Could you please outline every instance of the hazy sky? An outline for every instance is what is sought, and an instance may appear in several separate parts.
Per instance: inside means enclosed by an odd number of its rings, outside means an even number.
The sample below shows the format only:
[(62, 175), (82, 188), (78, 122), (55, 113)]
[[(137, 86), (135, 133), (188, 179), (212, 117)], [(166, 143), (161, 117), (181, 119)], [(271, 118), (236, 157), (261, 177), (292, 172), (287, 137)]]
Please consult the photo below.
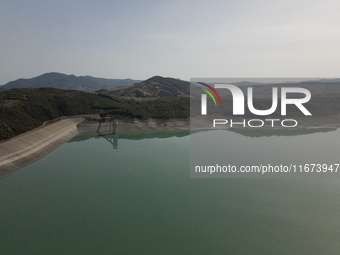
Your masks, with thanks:
[(340, 0), (286, 0), (282, 1), (268, 0), (239, 0), (207, 1), (203, 0), (185, 1), (163, 1), (141, 0), (135, 1), (73, 0), (0, 0), (0, 85), (19, 78), (31, 78), (51, 71), (77, 75), (87, 75), (106, 78), (122, 78), (145, 79), (155, 75), (185, 79), (192, 77), (340, 77)]

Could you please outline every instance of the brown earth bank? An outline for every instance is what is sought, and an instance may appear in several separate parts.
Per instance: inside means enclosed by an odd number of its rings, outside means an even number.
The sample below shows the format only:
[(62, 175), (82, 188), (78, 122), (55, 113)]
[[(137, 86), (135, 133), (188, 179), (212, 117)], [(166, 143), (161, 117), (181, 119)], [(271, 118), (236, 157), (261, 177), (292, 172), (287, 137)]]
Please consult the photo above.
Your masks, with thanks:
[[(163, 130), (186, 130), (190, 129), (190, 118), (182, 119), (151, 119), (143, 120), (135, 118), (134, 119), (124, 120), (117, 120), (117, 128), (118, 132), (121, 131), (142, 131)], [(90, 133), (97, 132), (98, 126), (98, 122), (90, 121), (86, 120), (78, 125), (78, 129), (79, 133)], [(108, 123), (103, 123), (101, 127), (105, 129)]]

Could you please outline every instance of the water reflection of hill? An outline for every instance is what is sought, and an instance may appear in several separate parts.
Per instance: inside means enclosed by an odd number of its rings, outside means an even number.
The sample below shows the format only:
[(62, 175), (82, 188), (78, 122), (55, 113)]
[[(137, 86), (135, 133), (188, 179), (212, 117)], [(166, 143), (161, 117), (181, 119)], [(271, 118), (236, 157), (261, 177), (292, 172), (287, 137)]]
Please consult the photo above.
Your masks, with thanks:
[(282, 136), (295, 136), (312, 134), (316, 133), (320, 133), (331, 132), (337, 130), (337, 128), (319, 128), (299, 129), (242, 129), (230, 128), (229, 131), (234, 132), (247, 137), (261, 137)]
[[(316, 133), (320, 133), (331, 132), (337, 130), (337, 128), (317, 128), (283, 129), (264, 129), (230, 128), (224, 130), (232, 132), (248, 137), (260, 137), (283, 136), (295, 136), (312, 134)], [(172, 137), (184, 137), (190, 135), (190, 130), (171, 130), (167, 131), (152, 131), (130, 132), (120, 132), (112, 136), (116, 136), (116, 139), (136, 140), (153, 139), (164, 139)], [(101, 136), (96, 133), (82, 133), (68, 141), (68, 143), (85, 141), (93, 138), (96, 139), (104, 138), (106, 139), (108, 135)], [(215, 131), (208, 128), (208, 130), (192, 130), (191, 134), (210, 131)]]
[[(190, 130), (170, 130), (168, 131), (154, 131), (132, 132), (119, 132), (117, 135), (119, 139), (135, 140), (152, 139), (156, 138), (161, 139), (163, 139), (173, 137), (182, 137), (190, 135)], [(84, 133), (78, 135), (67, 142), (76, 142), (85, 141), (93, 138), (97, 139), (105, 137), (105, 135), (101, 136), (96, 133)]]

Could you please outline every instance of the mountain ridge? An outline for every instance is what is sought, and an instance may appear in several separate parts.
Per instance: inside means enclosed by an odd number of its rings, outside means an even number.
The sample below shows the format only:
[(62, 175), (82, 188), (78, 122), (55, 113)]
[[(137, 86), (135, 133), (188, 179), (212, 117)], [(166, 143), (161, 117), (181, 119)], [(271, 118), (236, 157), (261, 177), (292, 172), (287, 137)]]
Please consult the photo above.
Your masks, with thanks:
[(112, 96), (118, 97), (133, 98), (146, 98), (169, 97), (188, 97), (190, 94), (190, 82), (168, 77), (154, 76), (139, 83), (127, 86), (104, 90), (100, 90), (95, 92), (102, 93), (106, 93)]
[(141, 82), (141, 80), (134, 80), (129, 78), (125, 79), (116, 79), (98, 78), (90, 76), (76, 76), (72, 74), (70, 75), (65, 74), (56, 72), (49, 72), (33, 78), (25, 79), (21, 78), (14, 81), (11, 81), (0, 87), (3, 90), (18, 88), (35, 88), (48, 87), (60, 89), (67, 89), (83, 91), (89, 92), (93, 92), (100, 89), (114, 88), (114, 87), (131, 85), (135, 83)]

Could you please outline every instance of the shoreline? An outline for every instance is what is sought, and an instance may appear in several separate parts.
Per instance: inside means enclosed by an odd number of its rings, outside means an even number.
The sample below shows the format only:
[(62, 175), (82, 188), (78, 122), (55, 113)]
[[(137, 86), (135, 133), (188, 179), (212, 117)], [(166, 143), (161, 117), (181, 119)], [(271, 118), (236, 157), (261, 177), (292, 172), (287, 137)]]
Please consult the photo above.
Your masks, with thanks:
[[(87, 133), (96, 132), (98, 127), (98, 122), (86, 120), (85, 116), (76, 116), (72, 117), (64, 117), (46, 122), (41, 126), (12, 138), (0, 142), (0, 177), (4, 176), (32, 163), (44, 157), (77, 135), (83, 133)], [(143, 120), (135, 118), (128, 120), (118, 120), (117, 133), (122, 132), (151, 131), (182, 130), (190, 130), (190, 122), (196, 124), (195, 122), (202, 124), (202, 118), (192, 119), (188, 118), (182, 119), (151, 119)], [(297, 129), (330, 128), (339, 128), (339, 114), (331, 118), (322, 118), (323, 124), (313, 121), (305, 123)], [(191, 130), (211, 129), (218, 130), (230, 128), (207, 128), (208, 122), (203, 122), (204, 126), (198, 125)], [(267, 130), (277, 130), (283, 128), (275, 127), (273, 128), (264, 128)], [(245, 126), (245, 130), (255, 130)]]
[[(98, 126), (98, 122), (87, 121), (84, 116), (76, 116), (72, 117), (63, 117), (43, 123), (41, 126), (9, 139), (0, 141), (0, 177), (5, 176), (46, 156), (65, 143), (80, 133), (96, 132)], [(169, 130), (186, 130), (190, 129), (190, 120), (188, 119), (154, 120), (153, 119), (145, 120), (134, 119), (127, 121), (120, 121), (118, 124), (118, 129), (126, 131)]]
[[(190, 130), (190, 118), (182, 119), (149, 119), (145, 120), (134, 118), (129, 120), (118, 120), (117, 128), (117, 132), (124, 131), (140, 131), (173, 130)], [(97, 132), (98, 122), (95, 122), (86, 120), (78, 125), (78, 129), (79, 133)], [(105, 128), (105, 122), (104, 125)]]

